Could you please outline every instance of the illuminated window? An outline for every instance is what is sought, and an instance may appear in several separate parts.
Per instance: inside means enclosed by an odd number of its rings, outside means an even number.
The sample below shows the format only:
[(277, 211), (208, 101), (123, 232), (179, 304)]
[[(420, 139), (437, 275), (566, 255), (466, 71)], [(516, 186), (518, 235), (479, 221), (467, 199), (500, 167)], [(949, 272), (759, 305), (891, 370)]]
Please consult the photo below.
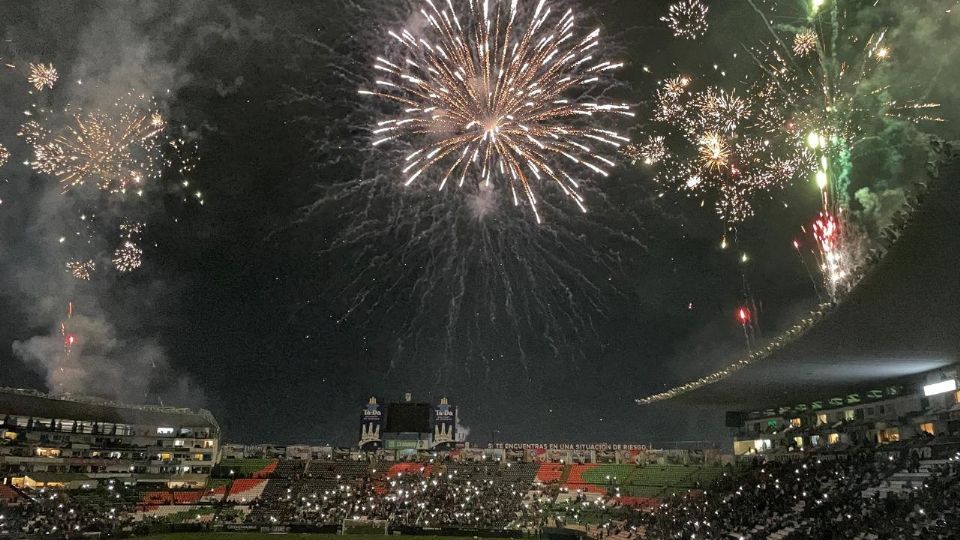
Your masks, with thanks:
[(817, 415), (817, 426), (823, 425), (828, 423), (828, 417), (826, 413), (821, 413)]
[(790, 425), (795, 428), (797, 428), (801, 427), (801, 419), (799, 418), (792, 418), (790, 421)]
[(36, 455), (40, 457), (46, 457), (51, 458), (60, 456), (60, 449), (54, 448), (50, 448), (36, 447)]
[(954, 395), (954, 402), (956, 403), (960, 403), (960, 391), (956, 391)]
[(957, 385), (957, 381), (954, 379), (950, 379), (942, 382), (926, 385), (924, 387), (924, 395), (928, 397), (948, 392), (955, 392), (958, 390)]
[(205, 448), (210, 449), (214, 447), (214, 441), (212, 440), (204, 440), (203, 443), (203, 448)]
[(174, 428), (170, 427), (158, 427), (156, 431), (158, 435), (172, 435), (174, 432)]
[(891, 428), (889, 429), (881, 430), (878, 434), (878, 439), (880, 443), (896, 442), (900, 440), (900, 436), (898, 428)]
[(854, 409), (849, 409), (851, 410), (845, 410), (844, 413), (844, 420), (848, 421), (852, 421), (855, 419), (856, 415)]
[(927, 422), (929, 423), (924, 423), (919, 425), (919, 430), (926, 433), (930, 435), (935, 435), (934, 426), (932, 422)]
[(803, 443), (803, 438), (798, 436), (793, 438), (794, 444), (796, 448), (803, 448), (804, 444)]
[(838, 433), (832, 433), (828, 435), (828, 444), (832, 445), (836, 444), (840, 441), (840, 437)]
[(184, 445), (184, 440), (180, 439), (176, 439), (174, 442), (173, 446), (176, 447), (183, 447)]
[(204, 461), (205, 454), (201, 453), (196, 453), (194, 454), (193, 455), (193, 460), (196, 461)]
[(173, 458), (173, 454), (169, 452), (163, 452), (158, 454), (158, 459), (161, 461), (171, 461)]
[(7, 440), (16, 440), (18, 436), (19, 435), (15, 432), (9, 431), (5, 431), (3, 434), (3, 438)]

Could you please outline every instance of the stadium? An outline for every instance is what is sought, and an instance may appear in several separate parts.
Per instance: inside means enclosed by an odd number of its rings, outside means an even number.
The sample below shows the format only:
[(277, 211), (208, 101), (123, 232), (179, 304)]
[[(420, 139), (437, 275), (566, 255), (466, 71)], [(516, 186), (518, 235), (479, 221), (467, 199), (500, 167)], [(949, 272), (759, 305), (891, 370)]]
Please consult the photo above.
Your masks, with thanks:
[[(960, 365), (960, 303), (927, 299), (960, 297), (955, 271), (960, 265), (960, 217), (950, 210), (960, 205), (960, 184), (936, 181), (890, 234), (897, 239), (849, 300), (822, 317), (806, 334), (723, 380), (677, 387), (674, 406), (724, 408), (731, 439), (713, 447), (655, 448), (641, 441), (600, 443), (502, 442), (475, 445), (458, 430), (458, 407), (444, 396), (432, 404), (407, 394), (394, 401), (371, 397), (357, 406), (357, 442), (353, 447), (229, 443), (210, 411), (139, 405), (13, 389), (0, 389), (2, 502), (0, 538), (158, 536), (163, 538), (222, 537), (254, 538), (256, 534), (361, 535), (397, 534), (424, 537), (671, 538), (818, 538), (839, 527), (857, 532), (856, 538), (951, 537), (960, 517)], [(891, 339), (871, 343), (857, 338), (857, 321), (905, 282), (927, 284), (916, 300), (901, 299), (901, 311), (882, 329)], [(929, 318), (952, 321), (953, 331), (930, 334)], [(938, 263), (919, 266), (903, 262), (934, 257)]]
[[(357, 443), (353, 447), (233, 444), (222, 440), (218, 423), (208, 411), (136, 405), (10, 389), (0, 390), (0, 413), (3, 417), (1, 537), (173, 535), (162, 538), (222, 537), (254, 538), (256, 534), (381, 535), (580, 538), (820, 538), (838, 529), (857, 532), (849, 538), (952, 538), (960, 517), (960, 470), (959, 303), (930, 298), (959, 298), (960, 217), (950, 209), (960, 206), (960, 184), (936, 181), (892, 234), (898, 238), (849, 300), (826, 315), (803, 336), (727, 378), (674, 392), (679, 406), (724, 408), (731, 437), (725, 444), (704, 448), (655, 448), (643, 443), (561, 443), (522, 441), (474, 445), (458, 431), (457, 408), (451, 400), (418, 401), (409, 393), (393, 402), (372, 397), (357, 406)], [(881, 343), (859, 340), (857, 320), (907, 281), (926, 284), (915, 300), (901, 299), (899, 312), (882, 331), (891, 337)], [(953, 331), (930, 334), (929, 318), (952, 321)], [(903, 261), (935, 259), (938, 264), (912, 265)], [(914, 234), (934, 241), (915, 241)]]
[(384, 539), (689, 540), (887, 540), (960, 538), (960, 142), (950, 142), (960, 121), (960, 0), (737, 0), (381, 0), (0, 2), (0, 383), (0, 540), (139, 538), (145, 540)]
[[(445, 396), (432, 403), (415, 399), (411, 392), (394, 401), (371, 397), (357, 405), (357, 443), (351, 447), (230, 443), (223, 440), (218, 422), (208, 410), (125, 404), (106, 400), (1, 388), (0, 538), (141, 536), (163, 538), (223, 537), (256, 538), (258, 534), (330, 535), (513, 538), (775, 538), (825, 538), (839, 527), (858, 532), (853, 538), (952, 537), (960, 517), (960, 347), (960, 303), (935, 300), (960, 298), (956, 269), (960, 267), (960, 216), (951, 210), (960, 205), (960, 184), (935, 180), (888, 234), (894, 240), (849, 299), (822, 316), (805, 334), (723, 379), (690, 384), (640, 401), (654, 403), (669, 394), (671, 406), (723, 408), (730, 439), (712, 446), (657, 448), (643, 442), (571, 443), (532, 441), (473, 443), (458, 428), (458, 407)], [(858, 337), (859, 319), (892, 296), (900, 298), (897, 316), (879, 323), (888, 339), (872, 343)], [(923, 284), (915, 299), (903, 299), (897, 287), (906, 282)], [(932, 330), (931, 320), (951, 321), (952, 331)], [(907, 263), (920, 259), (937, 263), (919, 266)]]

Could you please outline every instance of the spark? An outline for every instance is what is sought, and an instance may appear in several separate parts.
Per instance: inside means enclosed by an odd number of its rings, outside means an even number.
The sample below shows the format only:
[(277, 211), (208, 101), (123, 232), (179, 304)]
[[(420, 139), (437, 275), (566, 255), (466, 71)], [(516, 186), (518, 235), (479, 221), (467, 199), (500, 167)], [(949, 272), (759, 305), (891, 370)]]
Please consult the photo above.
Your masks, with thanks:
[(423, 177), (436, 178), (440, 191), (452, 183), (462, 185), (466, 179), (477, 183), (500, 184), (523, 197), (540, 222), (534, 181), (548, 181), (582, 207), (583, 200), (576, 180), (585, 175), (607, 176), (612, 161), (602, 156), (604, 150), (621, 148), (628, 139), (611, 130), (592, 126), (606, 116), (634, 116), (628, 105), (591, 97), (611, 82), (609, 73), (623, 64), (598, 58), (599, 30), (577, 37), (574, 11), (554, 12), (545, 0), (541, 0), (529, 20), (518, 21), (517, 3), (470, 1), (467, 17), (458, 16), (449, 2), (443, 9), (426, 0), (422, 12), (428, 23), (424, 34), (416, 39), (410, 31), (390, 32), (402, 52), (389, 58), (378, 57), (373, 65), (379, 76), (374, 90), (360, 89), (360, 95), (371, 95), (400, 105), (403, 113), (380, 122), (373, 131), (373, 146), (401, 142), (415, 146), (403, 170), (406, 186)]
[(0, 144), (0, 167), (1, 167), (8, 163), (11, 156), (11, 154), (8, 149), (4, 146)]
[(700, 0), (682, 0), (669, 6), (667, 15), (660, 19), (666, 23), (676, 37), (690, 40), (694, 40), (704, 35), (709, 27), (707, 19), (709, 8)]
[(30, 73), (28, 76), (28, 81), (36, 90), (41, 91), (45, 88), (52, 89), (58, 79), (58, 73), (52, 64), (48, 64), (44, 65), (43, 63), (37, 64), (29, 63)]

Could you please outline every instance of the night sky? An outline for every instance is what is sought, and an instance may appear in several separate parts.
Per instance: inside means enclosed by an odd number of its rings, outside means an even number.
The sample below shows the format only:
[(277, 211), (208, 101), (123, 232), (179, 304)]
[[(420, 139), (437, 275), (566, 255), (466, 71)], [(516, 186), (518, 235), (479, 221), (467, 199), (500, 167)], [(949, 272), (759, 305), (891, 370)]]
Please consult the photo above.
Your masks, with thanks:
[[(771, 337), (816, 303), (816, 294), (790, 243), (818, 209), (819, 195), (809, 184), (791, 186), (758, 205), (757, 215), (736, 230), (734, 248), (720, 249), (724, 226), (700, 201), (668, 193), (661, 198), (648, 169), (623, 163), (597, 187), (587, 217), (561, 205), (542, 227), (507, 205), (494, 204), (480, 215), (464, 193), (397, 195), (397, 164), (371, 147), (367, 129), (378, 114), (356, 96), (387, 31), (404, 25), (377, 12), (382, 0), (170, 2), (98, 1), (67, 3), (0, 0), (0, 58), (18, 68), (0, 71), (0, 142), (14, 153), (0, 180), (0, 385), (100, 395), (129, 401), (205, 407), (217, 416), (229, 441), (356, 443), (359, 409), (370, 395), (393, 401), (409, 391), (422, 400), (449, 397), (473, 440), (654, 442), (721, 439), (723, 410), (637, 407), (633, 400), (711, 371), (745, 353), (744, 335), (733, 314), (747, 295), (755, 305), (760, 337)], [(185, 189), (177, 178), (154, 185), (142, 199), (99, 207), (102, 223), (132, 210), (144, 223), (144, 267), (129, 275), (102, 272), (81, 283), (63, 271), (82, 214), (101, 201), (62, 196), (56, 181), (21, 164), (30, 149), (15, 133), (33, 107), (99, 106), (132, 89), (157, 96), (167, 116), (198, 142), (199, 164)], [(743, 47), (764, 37), (762, 23), (746, 1), (712, 2), (709, 33), (696, 42), (677, 40), (659, 19), (670, 2), (643, 0), (584, 1), (584, 19), (603, 29), (605, 45), (627, 64), (613, 93), (636, 105), (637, 119), (618, 127), (634, 136), (643, 132), (657, 81), (677, 74), (748, 70)], [(925, 81), (921, 99), (941, 102), (948, 122), (927, 130), (949, 136), (956, 122), (948, 91), (957, 80), (955, 16), (926, 22), (956, 2), (928, 0), (889, 19), (905, 65), (899, 85)], [(914, 147), (893, 165), (888, 152), (878, 152), (859, 163), (852, 184), (883, 197), (921, 178), (923, 159)], [(71, 301), (82, 346), (59, 377), (38, 355), (57, 353), (57, 327)], [(30, 92), (22, 67), (41, 61), (55, 64), (62, 78), (53, 91)], [(369, 237), (348, 237), (360, 212), (371, 211)], [(397, 205), (405, 205), (416, 225), (388, 221)], [(354, 196), (339, 197), (359, 179), (375, 186)], [(556, 279), (527, 277), (528, 270), (543, 276), (544, 265), (557, 270)], [(106, 233), (97, 231), (92, 244), (107, 246)], [(371, 205), (363, 202), (369, 193), (388, 194)], [(451, 320), (451, 298), (456, 296), (458, 318)]]

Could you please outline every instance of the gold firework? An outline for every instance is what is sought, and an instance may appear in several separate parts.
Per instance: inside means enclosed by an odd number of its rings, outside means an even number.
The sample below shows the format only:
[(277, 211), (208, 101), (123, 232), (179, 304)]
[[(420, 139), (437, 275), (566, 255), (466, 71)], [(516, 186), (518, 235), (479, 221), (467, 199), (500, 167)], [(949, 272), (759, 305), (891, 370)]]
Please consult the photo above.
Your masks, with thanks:
[(30, 63), (30, 73), (28, 76), (28, 82), (33, 85), (36, 90), (41, 91), (45, 88), (52, 89), (58, 79), (58, 73), (52, 64), (36, 64)]
[(100, 189), (111, 192), (125, 192), (128, 188), (142, 186), (147, 179), (159, 176), (165, 164), (163, 143), (168, 141), (161, 135), (166, 125), (159, 113), (150, 109), (154, 104), (142, 97), (130, 102), (121, 99), (111, 110), (79, 111), (73, 113), (67, 125), (55, 132), (39, 122), (31, 121), (23, 125), (19, 133), (34, 149), (34, 159), (29, 163), (35, 170), (58, 177), (65, 191), (82, 185), (88, 182), (95, 183)]
[[(377, 96), (401, 105), (402, 115), (378, 123), (373, 131), (375, 147), (399, 139), (415, 145), (403, 167), (407, 185), (429, 171), (437, 170), (441, 191), (452, 178), (462, 186), (468, 177), (486, 184), (501, 180), (510, 186), (515, 204), (519, 202), (518, 193), (527, 200), (539, 220), (532, 180), (551, 180), (585, 212), (577, 171), (605, 175), (613, 163), (594, 148), (597, 144), (618, 149), (629, 140), (610, 130), (589, 126), (589, 122), (601, 115), (619, 114), (633, 116), (628, 106), (586, 97), (622, 64), (598, 59), (599, 29), (583, 37), (575, 37), (575, 17), (571, 9), (558, 18), (545, 0), (540, 0), (529, 20), (519, 21), (517, 0), (469, 0), (469, 15), (461, 20), (449, 0), (444, 9), (426, 0), (422, 12), (428, 24), (424, 35), (416, 36), (408, 30), (388, 33), (404, 50), (394, 59), (378, 57), (373, 68), (385, 77), (375, 82), (377, 90), (360, 90), (360, 94)], [(570, 172), (558, 162), (570, 164)]]
[(95, 261), (91, 260), (79, 260), (75, 261), (71, 261), (66, 264), (68, 270), (74, 278), (85, 281), (89, 281), (96, 269)]
[(794, 35), (793, 52), (798, 56), (803, 57), (815, 51), (818, 43), (818, 38), (816, 33), (810, 29), (806, 29)]
[(699, 153), (701, 160), (702, 167), (707, 170), (718, 171), (729, 167), (729, 160), (731, 156), (731, 150), (728, 143), (719, 133), (713, 132), (705, 134), (700, 140), (699, 147)]

